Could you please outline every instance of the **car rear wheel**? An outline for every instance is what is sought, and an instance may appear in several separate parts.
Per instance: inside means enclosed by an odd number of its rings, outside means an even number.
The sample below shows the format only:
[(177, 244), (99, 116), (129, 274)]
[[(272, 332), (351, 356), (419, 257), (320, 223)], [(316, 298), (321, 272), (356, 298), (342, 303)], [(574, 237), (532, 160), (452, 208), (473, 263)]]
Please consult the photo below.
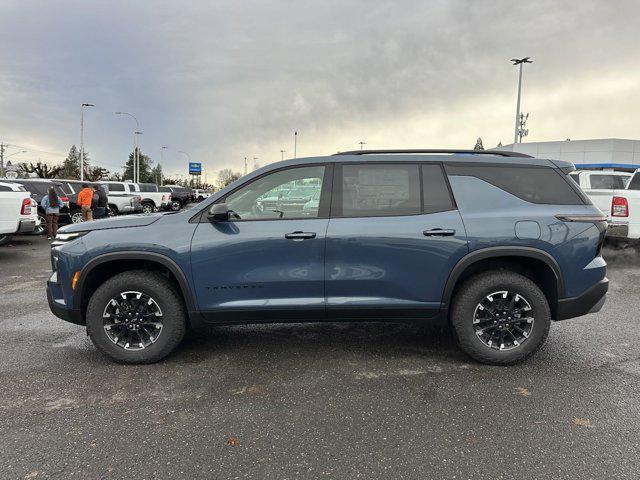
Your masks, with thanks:
[(154, 208), (153, 204), (149, 203), (143, 203), (142, 206), (142, 213), (146, 214), (150, 214), (154, 212), (155, 209)]
[(451, 312), (451, 324), (459, 345), (464, 352), (480, 362), (495, 365), (510, 365), (523, 361), (538, 351), (547, 338), (551, 322), (549, 305), (545, 296), (538, 286), (530, 279), (514, 272), (503, 270), (497, 270), (480, 274), (465, 281), (456, 292)]
[(46, 217), (44, 214), (38, 213), (39, 224), (37, 225), (32, 233), (34, 235), (41, 235), (45, 233), (46, 231)]
[(119, 212), (115, 206), (110, 205), (107, 207), (108, 211), (108, 215), (109, 217), (113, 217), (117, 216)]
[(181, 209), (182, 207), (182, 205), (180, 201), (176, 200), (172, 200), (171, 204), (171, 208), (173, 211), (177, 211)]
[(187, 321), (183, 302), (171, 283), (163, 276), (158, 273), (146, 271), (132, 271), (119, 274), (104, 282), (91, 296), (86, 314), (87, 332), (96, 347), (116, 362), (132, 364), (154, 363), (169, 355), (181, 342), (185, 334)]

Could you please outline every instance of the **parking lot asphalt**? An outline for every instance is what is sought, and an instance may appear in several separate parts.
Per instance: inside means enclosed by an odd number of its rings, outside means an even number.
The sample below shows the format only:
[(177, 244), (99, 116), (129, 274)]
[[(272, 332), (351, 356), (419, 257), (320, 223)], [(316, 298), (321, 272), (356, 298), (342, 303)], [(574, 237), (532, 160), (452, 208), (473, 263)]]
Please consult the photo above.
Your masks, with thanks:
[(83, 328), (63, 322), (49, 313), (44, 288), (50, 272), (48, 243), (44, 238), (18, 237), (0, 251), (0, 478), (266, 478), (541, 479), (638, 479), (640, 464), (640, 264), (634, 251), (607, 251), (611, 284), (607, 302), (600, 313), (553, 324), (545, 349), (527, 363), (512, 367), (490, 367), (473, 362), (457, 350), (446, 330), (435, 326), (367, 323), (285, 324), (218, 328), (206, 337), (187, 339), (178, 351), (160, 364), (144, 366), (115, 365), (95, 351)]

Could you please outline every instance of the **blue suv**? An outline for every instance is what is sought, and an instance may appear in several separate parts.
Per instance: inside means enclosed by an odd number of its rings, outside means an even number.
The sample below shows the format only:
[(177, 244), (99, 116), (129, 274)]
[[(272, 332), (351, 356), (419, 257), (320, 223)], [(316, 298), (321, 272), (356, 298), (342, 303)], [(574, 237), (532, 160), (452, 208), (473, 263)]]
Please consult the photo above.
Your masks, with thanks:
[(292, 321), (449, 321), (460, 347), (473, 358), (489, 364), (510, 365), (531, 356), (543, 345), (552, 322), (600, 310), (609, 284), (601, 251), (607, 225), (604, 216), (567, 176), (575, 168), (570, 163), (499, 151), (392, 150), (347, 152), (325, 157), (294, 159), (272, 164), (250, 173), (189, 210), (162, 214), (129, 216), (62, 227), (52, 245), (52, 274), (46, 291), (52, 313), (65, 320), (85, 326), (93, 344), (118, 363), (150, 363), (162, 359), (179, 345), (188, 329), (201, 330), (210, 325)]

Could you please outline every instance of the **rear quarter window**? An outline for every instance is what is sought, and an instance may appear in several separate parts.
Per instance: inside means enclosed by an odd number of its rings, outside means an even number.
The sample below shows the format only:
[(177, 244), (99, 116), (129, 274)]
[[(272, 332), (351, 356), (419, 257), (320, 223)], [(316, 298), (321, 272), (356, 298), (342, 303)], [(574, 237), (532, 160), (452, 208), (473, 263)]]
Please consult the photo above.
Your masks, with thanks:
[(478, 178), (499, 188), (527, 202), (538, 204), (579, 205), (586, 204), (576, 188), (564, 175), (559, 173), (554, 168), (542, 167), (501, 165), (455, 164), (446, 164), (446, 170), (449, 175), (460, 176), (470, 176)]
[(592, 174), (589, 178), (590, 188), (595, 189), (624, 189), (624, 182), (622, 177), (617, 175), (596, 174)]

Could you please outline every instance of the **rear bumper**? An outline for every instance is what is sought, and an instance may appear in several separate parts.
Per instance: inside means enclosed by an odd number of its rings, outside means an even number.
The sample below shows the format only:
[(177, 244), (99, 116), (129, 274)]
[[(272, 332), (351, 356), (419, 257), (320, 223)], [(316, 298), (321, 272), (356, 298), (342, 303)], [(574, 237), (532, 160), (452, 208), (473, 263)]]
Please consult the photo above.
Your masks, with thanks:
[(599, 311), (604, 304), (609, 283), (606, 277), (579, 296), (558, 300), (557, 314), (555, 320), (561, 320), (578, 317), (590, 313), (595, 313)]
[(629, 224), (626, 222), (609, 222), (608, 227), (606, 233), (606, 238), (624, 239), (628, 238), (629, 234)]
[(27, 220), (20, 220), (19, 222), (18, 231), (15, 233), (22, 234), (27, 233), (31, 233), (35, 230), (36, 226), (36, 221), (31, 219)]

